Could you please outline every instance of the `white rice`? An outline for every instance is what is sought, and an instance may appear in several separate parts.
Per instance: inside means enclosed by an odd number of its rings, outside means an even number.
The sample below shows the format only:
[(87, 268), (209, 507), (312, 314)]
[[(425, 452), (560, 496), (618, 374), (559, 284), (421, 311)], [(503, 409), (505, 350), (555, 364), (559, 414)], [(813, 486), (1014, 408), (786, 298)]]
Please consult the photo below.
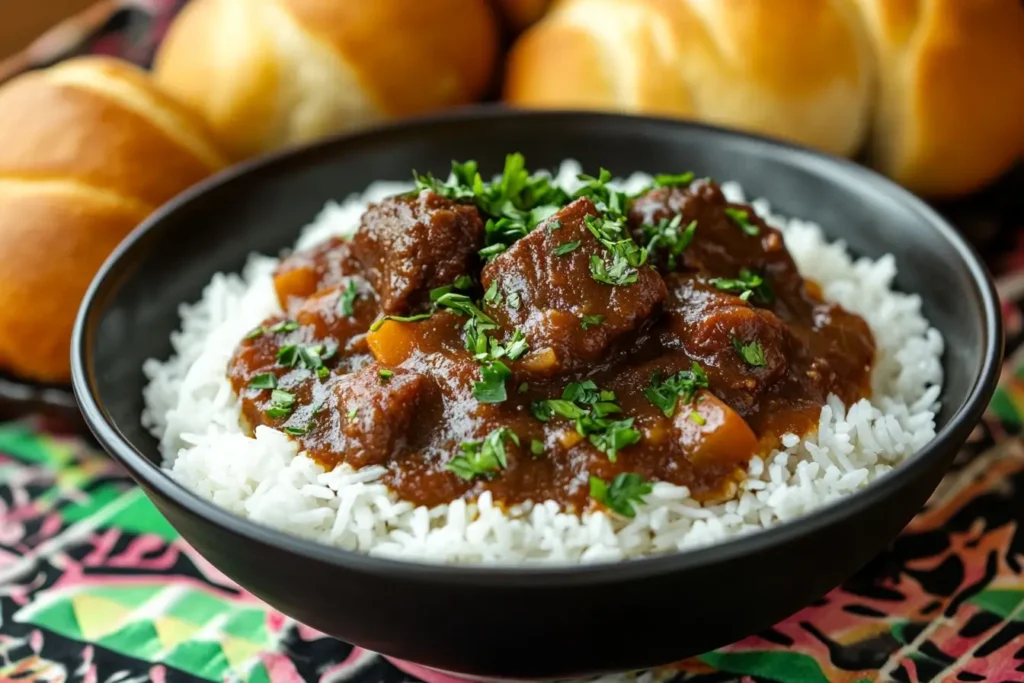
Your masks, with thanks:
[[(872, 378), (872, 397), (848, 407), (833, 396), (822, 409), (817, 433), (801, 438), (790, 433), (782, 439), (785, 449), (753, 460), (734, 500), (706, 507), (691, 499), (687, 488), (659, 482), (632, 520), (597, 512), (566, 514), (552, 501), (500, 511), (486, 492), (475, 502), (457, 501), (429, 509), (400, 500), (379, 481), (385, 469), (377, 466), (354, 470), (344, 465), (328, 473), (300, 452), (289, 436), (262, 425), (248, 438), (239, 428), (240, 406), (226, 378), (226, 365), (241, 336), (279, 309), (271, 280), (276, 258), (253, 254), (242, 275), (216, 274), (198, 303), (181, 306), (182, 329), (171, 337), (176, 355), (167, 361), (147, 360), (144, 423), (159, 439), (168, 472), (189, 489), (240, 516), (316, 541), (379, 556), (448, 563), (582, 563), (607, 562), (700, 546), (788, 521), (867, 485), (896, 466), (933, 438), (942, 376), (943, 339), (922, 316), (920, 297), (891, 290), (896, 265), (892, 257), (852, 260), (843, 243), (827, 243), (818, 225), (773, 214), (767, 199), (753, 201), (756, 212), (781, 230), (801, 272), (821, 285), (825, 298), (865, 317), (875, 336), (879, 354)], [(354, 232), (368, 203), (410, 188), (408, 184), (378, 182), (340, 204), (330, 202), (300, 236), (295, 249), (305, 249), (330, 237)], [(556, 180), (570, 190), (576, 187), (579, 164), (565, 161)], [(637, 173), (621, 183), (627, 190), (642, 187), (650, 178)], [(722, 185), (729, 200), (744, 201), (743, 191), (733, 182)]]

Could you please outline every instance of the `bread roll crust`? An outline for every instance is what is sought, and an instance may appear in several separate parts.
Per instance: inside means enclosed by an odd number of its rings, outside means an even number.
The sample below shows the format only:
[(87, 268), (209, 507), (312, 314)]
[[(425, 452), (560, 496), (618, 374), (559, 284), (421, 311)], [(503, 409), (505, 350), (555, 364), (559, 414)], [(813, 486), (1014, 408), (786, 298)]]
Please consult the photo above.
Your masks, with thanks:
[[(715, 0), (562, 0), (514, 45), (508, 65), (505, 98), (516, 105), (551, 107), (591, 107), (594, 103), (611, 102), (615, 110), (673, 115), (758, 131), (787, 139), (803, 141), (837, 153), (849, 154), (863, 143), (872, 86), (869, 46), (847, 0)], [(583, 60), (568, 58), (565, 43), (579, 45), (600, 59), (586, 59), (601, 76), (577, 79)], [(569, 74), (562, 70), (566, 61), (573, 65)]]
[(472, 101), (481, 96), (490, 82), (497, 56), (498, 36), (496, 20), (486, 0), (373, 0), (194, 0), (175, 21), (157, 55), (154, 72), (161, 85), (206, 116), (235, 158), (242, 158), (287, 145), (313, 140), (331, 133), (358, 128), (391, 116), (413, 114)]
[(5, 265), (0, 271), (0, 369), (39, 382), (64, 382), (70, 377), (69, 346), (72, 323), (82, 296), (97, 269), (119, 241), (152, 210), (182, 190), (225, 165), (225, 157), (212, 145), (202, 120), (154, 88), (144, 73), (126, 64), (104, 58), (79, 58), (46, 70), (24, 74), (0, 87), (0, 260)]
[(520, 106), (586, 108), (675, 115), (758, 132), (851, 156), (871, 143), (873, 162), (884, 172), (914, 190), (932, 196), (968, 192), (996, 177), (1024, 155), (1024, 7), (1018, 0), (648, 0), (563, 0), (514, 44), (507, 67), (505, 100)]

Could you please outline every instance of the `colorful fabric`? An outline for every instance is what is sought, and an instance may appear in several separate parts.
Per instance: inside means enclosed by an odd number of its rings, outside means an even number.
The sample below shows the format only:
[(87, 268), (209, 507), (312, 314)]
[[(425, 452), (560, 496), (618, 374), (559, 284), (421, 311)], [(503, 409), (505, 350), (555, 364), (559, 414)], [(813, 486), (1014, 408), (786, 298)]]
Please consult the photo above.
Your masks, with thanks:
[[(99, 681), (355, 681), (359, 683), (406, 680), (416, 674), (433, 683), (452, 680), (343, 644), (294, 622), (239, 588), (192, 550), (111, 460), (76, 438), (46, 435), (27, 422), (0, 427), (0, 680)], [(1024, 444), (1018, 437), (1024, 421), (1024, 361), (1012, 366), (985, 422), (977, 428), (952, 471), (926, 507), (888, 549), (843, 586), (773, 628), (735, 644), (644, 676), (652, 679), (705, 683), (777, 681), (781, 683), (891, 681), (1024, 681)], [(1020, 320), (1022, 309), (1018, 304), (1007, 320)], [(1013, 344), (1019, 345), (1020, 325), (1015, 323)]]
[[(271, 609), (230, 581), (184, 543), (132, 482), (107, 457), (77, 438), (49, 435), (42, 420), (0, 425), (0, 681), (115, 683), (190, 681), (344, 681), (384, 683), (421, 679), (431, 683), (458, 683), (408, 663), (394, 662), (319, 634)], [(890, 548), (831, 594), (767, 631), (711, 653), (640, 675), (644, 679), (699, 683), (938, 682), (953, 681), (1024, 682), (1024, 440), (1024, 322), (1024, 232), (1017, 221), (1024, 212), (1020, 172), (998, 188), (948, 210), (950, 216), (989, 253), (989, 263), (1007, 273), (1001, 279), (1009, 355), (1002, 382), (986, 417), (929, 503)], [(169, 19), (185, 0), (111, 0), (75, 18), (12, 61), (0, 64), (0, 77), (84, 52), (118, 55), (147, 66)]]

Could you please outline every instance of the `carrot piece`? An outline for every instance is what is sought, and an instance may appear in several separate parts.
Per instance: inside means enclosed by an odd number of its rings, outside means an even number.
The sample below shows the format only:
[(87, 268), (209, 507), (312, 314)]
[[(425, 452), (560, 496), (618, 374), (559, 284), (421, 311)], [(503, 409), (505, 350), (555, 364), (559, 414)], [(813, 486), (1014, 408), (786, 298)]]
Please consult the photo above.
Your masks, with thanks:
[(689, 460), (696, 465), (739, 463), (747, 462), (759, 449), (758, 439), (744, 419), (730, 407), (709, 391), (701, 390), (690, 405), (680, 405), (674, 418), (679, 437)]
[(420, 335), (415, 323), (400, 322), (392, 320), (385, 320), (379, 328), (367, 334), (367, 343), (375, 359), (384, 366), (393, 367), (400, 364), (409, 358), (415, 353)]

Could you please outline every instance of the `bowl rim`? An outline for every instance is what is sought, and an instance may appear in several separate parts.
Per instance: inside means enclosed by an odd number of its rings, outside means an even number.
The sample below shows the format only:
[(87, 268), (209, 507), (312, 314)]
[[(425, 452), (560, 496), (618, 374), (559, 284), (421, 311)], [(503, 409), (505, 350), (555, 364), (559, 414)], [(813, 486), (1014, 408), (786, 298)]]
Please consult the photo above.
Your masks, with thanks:
[[(912, 193), (874, 171), (851, 161), (795, 144), (737, 130), (668, 118), (573, 110), (517, 110), (495, 105), (474, 105), (393, 122), (272, 153), (236, 164), (189, 188), (153, 212), (119, 244), (97, 272), (84, 297), (75, 320), (71, 344), (72, 386), (84, 419), (102, 446), (134, 479), (191, 514), (237, 536), (340, 569), (372, 573), (382, 577), (427, 582), (456, 580), (476, 586), (550, 587), (628, 581), (715, 564), (758, 552), (826, 528), (889, 497), (905, 481), (917, 476), (954, 443), (963, 441), (981, 418), (996, 387), (1001, 369), (1003, 338), (999, 300), (993, 282), (976, 251), (943, 217)], [(105, 299), (120, 286), (134, 248), (181, 208), (218, 189), (263, 171), (287, 172), (325, 153), (338, 153), (351, 146), (370, 146), (399, 134), (417, 133), (427, 136), (432, 128), (484, 121), (495, 126), (511, 120), (528, 121), (536, 125), (582, 121), (603, 121), (622, 126), (648, 125), (690, 129), (693, 133), (721, 139), (735, 139), (767, 148), (827, 180), (841, 175), (909, 208), (953, 247), (972, 278), (973, 296), (980, 300), (982, 311), (983, 365), (965, 399), (931, 441), (894, 469), (866, 487), (794, 519), (764, 529), (696, 548), (609, 563), (581, 564), (451, 564), (373, 556), (289, 534), (229, 512), (184, 487), (132, 445), (107, 414), (96, 394), (93, 363), (88, 356), (91, 332), (104, 309)]]

